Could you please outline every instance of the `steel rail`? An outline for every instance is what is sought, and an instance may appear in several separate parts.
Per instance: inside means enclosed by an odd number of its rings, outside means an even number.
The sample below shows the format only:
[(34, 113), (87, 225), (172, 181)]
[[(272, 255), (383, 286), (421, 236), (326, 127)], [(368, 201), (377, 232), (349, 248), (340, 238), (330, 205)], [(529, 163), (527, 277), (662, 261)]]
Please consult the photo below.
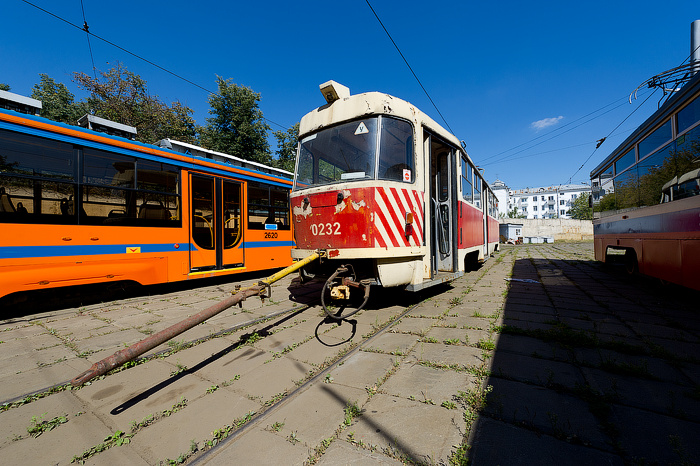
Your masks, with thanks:
[(270, 289), (270, 285), (289, 274), (297, 270), (320, 257), (321, 252), (315, 252), (308, 257), (262, 280), (256, 285), (239, 290), (230, 297), (184, 320), (146, 338), (94, 364), (86, 371), (80, 374), (70, 381), (72, 386), (79, 386), (96, 377), (103, 375), (113, 369), (139, 356), (201, 323), (210, 318), (252, 296), (258, 296), (265, 297), (264, 292)]

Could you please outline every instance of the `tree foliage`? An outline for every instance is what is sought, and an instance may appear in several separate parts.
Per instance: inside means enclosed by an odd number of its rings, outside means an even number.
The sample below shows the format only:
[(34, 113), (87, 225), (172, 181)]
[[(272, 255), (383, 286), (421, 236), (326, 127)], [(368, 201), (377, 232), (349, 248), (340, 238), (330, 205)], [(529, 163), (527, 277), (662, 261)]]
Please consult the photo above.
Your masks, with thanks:
[(230, 79), (217, 78), (218, 94), (212, 94), (209, 98), (211, 118), (207, 118), (207, 123), (202, 132), (201, 140), (203, 147), (245, 159), (271, 165), (272, 159), (267, 138), (267, 132), (270, 128), (264, 120), (262, 112), (259, 108), (260, 94), (253, 92), (249, 87), (235, 85)]
[(11, 88), (10, 85), (4, 83), (0, 83), (0, 90), (6, 91), (10, 91)]
[(75, 103), (75, 97), (64, 84), (56, 82), (46, 74), (40, 73), (40, 82), (33, 86), (31, 97), (42, 102), (41, 115), (46, 118), (60, 122), (73, 125), (77, 124), (77, 120), (87, 112), (88, 108), (85, 102)]
[(286, 131), (278, 131), (272, 132), (277, 141), (276, 159), (275, 163), (277, 167), (294, 173), (297, 146), (297, 142), (299, 130), (299, 123), (297, 123)]
[(573, 201), (572, 206), (569, 212), (572, 219), (585, 220), (592, 220), (592, 209), (589, 205), (589, 196), (581, 194)]
[(526, 215), (520, 213), (517, 207), (513, 207), (513, 209), (509, 211), (506, 215), (507, 218), (515, 219), (519, 219), (526, 218)]
[(96, 79), (80, 71), (73, 74), (73, 80), (82, 88), (91, 93), (87, 100), (87, 104), (94, 115), (137, 128), (137, 139), (143, 142), (151, 143), (167, 137), (190, 143), (196, 142), (196, 123), (191, 116), (193, 110), (179, 102), (174, 102), (171, 107), (148, 93), (146, 81), (136, 74), (127, 70), (120, 62), (106, 72), (99, 71), (100, 77)]

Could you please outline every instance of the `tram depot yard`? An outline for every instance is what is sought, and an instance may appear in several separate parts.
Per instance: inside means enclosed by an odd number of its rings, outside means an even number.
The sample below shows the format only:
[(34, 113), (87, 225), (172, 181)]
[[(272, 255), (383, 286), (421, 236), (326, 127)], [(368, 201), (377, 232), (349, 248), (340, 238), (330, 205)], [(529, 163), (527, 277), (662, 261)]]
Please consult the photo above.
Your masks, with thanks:
[[(412, 294), (385, 289), (373, 296), (367, 308), (341, 324), (327, 322), (318, 306), (305, 307), (290, 277), (273, 286), (271, 300), (249, 299), (146, 354), (144, 359), (72, 391), (67, 381), (99, 360), (226, 297), (234, 284), (221, 281), (199, 288), (180, 285), (146, 289), (143, 295), (103, 303), (24, 314), (13, 308), (13, 317), (0, 321), (0, 433), (0, 456), (4, 464), (171, 464), (177, 462), (209, 464), (347, 464), (351, 463), (486, 464), (689, 464), (700, 462), (700, 316), (697, 312), (698, 292), (673, 286), (665, 288), (648, 277), (630, 276), (593, 260), (592, 242), (506, 246), (480, 268), (446, 285)], [(288, 309), (293, 311), (250, 325), (258, 318)], [(260, 277), (242, 277), (254, 284)]]

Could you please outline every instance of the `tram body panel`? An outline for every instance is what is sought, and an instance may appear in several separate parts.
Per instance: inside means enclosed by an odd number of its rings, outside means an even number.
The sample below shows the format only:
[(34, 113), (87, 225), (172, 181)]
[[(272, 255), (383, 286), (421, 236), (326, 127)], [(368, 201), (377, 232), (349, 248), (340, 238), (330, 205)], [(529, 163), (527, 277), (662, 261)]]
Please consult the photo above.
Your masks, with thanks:
[(328, 257), (342, 257), (344, 249), (366, 248), (366, 257), (375, 257), (373, 250), (403, 248), (411, 255), (420, 255), (422, 251), (424, 226), (423, 221), (423, 192), (404, 187), (377, 186), (355, 187), (336, 185), (332, 190), (310, 194), (293, 195), (291, 199), (294, 219), (297, 248), (310, 250), (321, 249), (338, 250)]

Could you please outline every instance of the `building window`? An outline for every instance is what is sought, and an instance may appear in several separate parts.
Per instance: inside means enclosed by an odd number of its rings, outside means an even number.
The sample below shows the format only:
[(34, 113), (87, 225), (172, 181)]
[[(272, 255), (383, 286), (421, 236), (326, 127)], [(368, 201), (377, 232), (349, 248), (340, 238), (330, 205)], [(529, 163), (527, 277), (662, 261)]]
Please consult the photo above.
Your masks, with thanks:
[(535, 201), (537, 201), (537, 196), (533, 196), (532, 200)]
[(571, 199), (573, 200), (577, 198), (577, 194), (572, 194)]
[(548, 199), (549, 201), (553, 201), (554, 200), (554, 196), (549, 196)]
[(565, 215), (566, 211), (564, 210), (560, 210), (560, 215)]
[(537, 206), (533, 206), (533, 210), (536, 211), (538, 210), (538, 207)]
[(538, 215), (534, 215), (533, 218), (534, 219), (538, 219)]
[(560, 205), (565, 205), (565, 201), (564, 200), (560, 200)]

